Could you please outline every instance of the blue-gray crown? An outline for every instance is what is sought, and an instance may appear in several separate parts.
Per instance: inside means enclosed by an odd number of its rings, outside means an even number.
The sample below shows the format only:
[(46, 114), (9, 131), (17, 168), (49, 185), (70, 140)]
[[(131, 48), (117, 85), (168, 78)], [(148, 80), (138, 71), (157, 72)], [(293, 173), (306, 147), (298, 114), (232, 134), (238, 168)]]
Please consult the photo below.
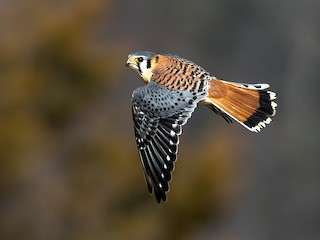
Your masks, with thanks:
[(129, 54), (129, 57), (134, 56), (144, 56), (148, 59), (152, 59), (155, 54), (155, 53), (148, 51), (139, 51)]

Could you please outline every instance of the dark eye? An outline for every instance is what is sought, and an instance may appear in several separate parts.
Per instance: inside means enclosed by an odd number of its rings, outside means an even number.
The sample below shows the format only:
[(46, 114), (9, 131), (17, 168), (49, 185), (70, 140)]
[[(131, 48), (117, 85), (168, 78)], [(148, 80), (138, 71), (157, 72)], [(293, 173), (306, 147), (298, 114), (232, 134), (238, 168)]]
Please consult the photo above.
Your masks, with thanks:
[(143, 62), (143, 58), (141, 57), (139, 57), (138, 60), (138, 62)]

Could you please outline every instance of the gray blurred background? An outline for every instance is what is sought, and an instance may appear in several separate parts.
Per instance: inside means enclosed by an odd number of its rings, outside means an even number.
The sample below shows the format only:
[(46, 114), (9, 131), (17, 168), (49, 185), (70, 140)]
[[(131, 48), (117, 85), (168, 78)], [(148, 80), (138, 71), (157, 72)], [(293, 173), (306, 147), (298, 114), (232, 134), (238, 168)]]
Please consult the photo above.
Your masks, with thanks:
[[(242, 0), (153, 1), (95, 0), (62, 1), (44, 0), (1, 0), (0, 6), (0, 239), (84, 239), (176, 239), (225, 239), (229, 240), (320, 239), (320, 189), (319, 128), (320, 30), (320, 0), (276, 0), (264, 1)], [(167, 203), (158, 205), (153, 196), (148, 195), (135, 144), (131, 115), (131, 92), (143, 83), (133, 71), (125, 68), (127, 54), (138, 50), (173, 53), (194, 61), (221, 79), (252, 83), (269, 83), (278, 96), (277, 115), (271, 125), (258, 134), (252, 133), (235, 123), (230, 125), (204, 106), (200, 106), (185, 127), (181, 139), (180, 150)]]

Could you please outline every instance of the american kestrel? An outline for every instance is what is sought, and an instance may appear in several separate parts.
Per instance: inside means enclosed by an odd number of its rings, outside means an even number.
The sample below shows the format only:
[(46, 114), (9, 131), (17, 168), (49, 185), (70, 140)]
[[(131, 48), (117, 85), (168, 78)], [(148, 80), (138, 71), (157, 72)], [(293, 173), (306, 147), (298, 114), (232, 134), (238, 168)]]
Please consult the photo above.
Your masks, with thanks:
[(219, 80), (201, 67), (190, 61), (175, 55), (167, 54), (157, 54), (146, 51), (140, 51), (129, 55), (126, 65), (136, 71), (147, 85), (137, 88), (132, 95), (132, 109), (136, 141), (148, 188), (150, 193), (154, 193), (158, 204), (161, 200), (166, 201), (166, 194), (169, 189), (169, 183), (178, 151), (179, 137), (182, 132), (182, 127), (191, 116), (200, 101), (230, 123), (235, 120), (250, 131), (258, 132), (271, 122), (271, 116), (275, 116), (277, 104), (273, 101), (277, 98), (275, 93), (267, 90), (269, 84), (251, 84), (230, 82)]

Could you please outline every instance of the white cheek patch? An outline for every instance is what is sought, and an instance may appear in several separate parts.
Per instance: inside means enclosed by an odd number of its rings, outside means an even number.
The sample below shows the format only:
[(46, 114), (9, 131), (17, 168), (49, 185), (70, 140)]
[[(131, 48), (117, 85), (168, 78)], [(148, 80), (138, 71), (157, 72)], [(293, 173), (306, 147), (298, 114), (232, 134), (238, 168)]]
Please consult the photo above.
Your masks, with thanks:
[(151, 64), (148, 60), (144, 60), (144, 61), (140, 63), (141, 76), (146, 82), (150, 82), (152, 75), (151, 67), (150, 63)]

